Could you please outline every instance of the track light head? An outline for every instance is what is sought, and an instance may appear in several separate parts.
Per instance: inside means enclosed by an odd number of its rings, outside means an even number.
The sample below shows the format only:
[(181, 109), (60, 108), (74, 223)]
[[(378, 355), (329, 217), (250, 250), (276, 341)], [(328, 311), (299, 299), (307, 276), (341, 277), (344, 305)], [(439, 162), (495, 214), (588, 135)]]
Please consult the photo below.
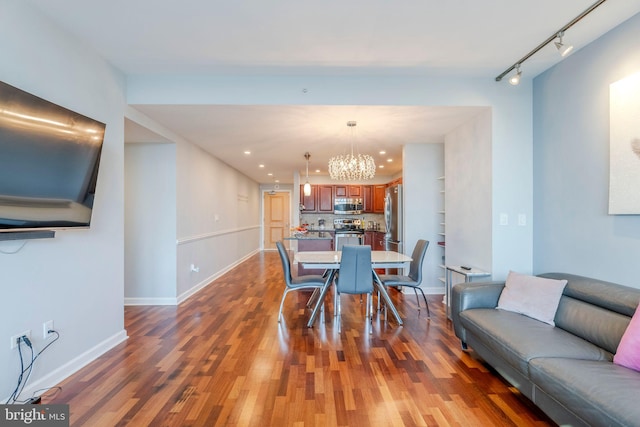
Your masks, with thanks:
[(521, 74), (518, 67), (533, 55), (558, 38), (558, 41), (554, 43), (559, 52), (563, 57), (569, 54), (573, 48), (571, 45), (565, 46), (562, 39), (564, 32), (580, 21), (586, 16), (602, 4), (607, 0), (596, 0), (593, 4), (558, 30), (558, 31), (550, 36), (520, 59), (513, 65), (508, 68), (494, 79), (498, 82), (500, 81), (516, 67), (517, 72), (516, 75), (510, 78), (509, 81), (513, 86), (519, 84)]
[(522, 72), (521, 72), (520, 68), (520, 64), (517, 64), (515, 68), (516, 70), (516, 74), (509, 78), (509, 83), (514, 86), (519, 84), (520, 82)]
[(554, 44), (556, 48), (562, 57), (566, 56), (573, 50), (573, 46), (571, 45), (564, 45), (563, 40), (564, 32), (562, 31), (557, 34), (558, 41), (554, 42)]

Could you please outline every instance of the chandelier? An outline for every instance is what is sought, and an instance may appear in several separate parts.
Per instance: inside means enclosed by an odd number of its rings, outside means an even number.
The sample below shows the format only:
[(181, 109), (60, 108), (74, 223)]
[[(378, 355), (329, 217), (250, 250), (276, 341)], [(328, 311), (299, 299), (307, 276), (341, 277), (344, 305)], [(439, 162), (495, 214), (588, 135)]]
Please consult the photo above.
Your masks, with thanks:
[[(349, 154), (337, 155), (330, 158), (328, 167), (331, 179), (336, 180), (344, 180), (348, 181), (363, 180), (367, 180), (372, 179), (375, 175), (375, 163), (372, 156), (364, 154), (360, 154), (357, 149), (354, 155), (354, 135), (352, 135), (351, 142), (351, 151)], [(352, 134), (357, 123), (353, 120), (346, 123)]]

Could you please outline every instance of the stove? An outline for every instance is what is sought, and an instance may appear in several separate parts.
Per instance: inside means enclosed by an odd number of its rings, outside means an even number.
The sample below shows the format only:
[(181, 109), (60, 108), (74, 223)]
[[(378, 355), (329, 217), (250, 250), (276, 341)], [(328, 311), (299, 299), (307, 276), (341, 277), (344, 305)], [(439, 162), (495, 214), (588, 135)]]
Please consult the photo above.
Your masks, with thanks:
[(362, 245), (364, 238), (364, 231), (362, 228), (362, 223), (360, 219), (344, 218), (334, 219), (334, 229), (335, 233), (334, 242), (334, 250), (341, 250), (343, 245)]
[(336, 234), (364, 234), (364, 231), (362, 227), (362, 223), (360, 219), (344, 218), (334, 219), (334, 229)]

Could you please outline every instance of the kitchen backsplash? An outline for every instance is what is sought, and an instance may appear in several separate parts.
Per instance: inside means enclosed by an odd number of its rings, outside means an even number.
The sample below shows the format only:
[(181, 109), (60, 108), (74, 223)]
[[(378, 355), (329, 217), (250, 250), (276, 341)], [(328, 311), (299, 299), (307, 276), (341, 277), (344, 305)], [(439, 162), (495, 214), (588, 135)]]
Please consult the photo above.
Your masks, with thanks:
[(364, 220), (364, 227), (367, 229), (370, 221), (374, 224), (379, 224), (379, 229), (383, 232), (385, 228), (384, 221), (384, 214), (373, 214), (367, 213), (359, 215), (345, 215), (323, 214), (314, 214), (300, 214), (300, 224), (309, 224), (309, 228), (316, 229), (318, 228), (318, 219), (325, 219), (325, 229), (333, 229), (333, 220), (336, 218), (350, 218)]

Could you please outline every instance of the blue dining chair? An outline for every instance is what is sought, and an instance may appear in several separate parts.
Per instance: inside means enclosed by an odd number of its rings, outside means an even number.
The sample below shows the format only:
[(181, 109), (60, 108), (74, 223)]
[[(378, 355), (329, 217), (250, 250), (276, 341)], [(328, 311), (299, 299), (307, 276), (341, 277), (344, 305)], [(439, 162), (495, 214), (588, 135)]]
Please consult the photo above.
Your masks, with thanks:
[[(371, 247), (366, 245), (343, 245), (339, 271), (337, 276), (336, 283), (335, 303), (334, 310), (336, 310), (337, 316), (340, 317), (340, 294), (367, 294), (367, 305), (366, 307), (367, 317), (371, 322), (373, 309), (372, 305), (373, 283), (373, 273), (371, 261)], [(339, 317), (338, 322), (341, 322)]]
[[(278, 241), (276, 244), (282, 263), (285, 282), (285, 288), (280, 305), (278, 317), (278, 322), (281, 321), (283, 307), (286, 296), (290, 291), (303, 290), (309, 290), (311, 289), (318, 290), (328, 285), (327, 281), (330, 280), (331, 275), (306, 275), (293, 278), (291, 272), (290, 260), (287, 251), (282, 242)], [(324, 310), (324, 303), (321, 309)]]
[(410, 264), (409, 273), (407, 276), (401, 275), (392, 275), (382, 274), (378, 275), (381, 284), (386, 287), (408, 287), (414, 289), (419, 311), (420, 309), (420, 305), (418, 295), (418, 290), (421, 292), (427, 309), (427, 314), (430, 318), (430, 313), (428, 303), (424, 292), (420, 286), (422, 281), (422, 269), (425, 255), (429, 245), (429, 241), (425, 240), (418, 240), (411, 255), (412, 259)]

